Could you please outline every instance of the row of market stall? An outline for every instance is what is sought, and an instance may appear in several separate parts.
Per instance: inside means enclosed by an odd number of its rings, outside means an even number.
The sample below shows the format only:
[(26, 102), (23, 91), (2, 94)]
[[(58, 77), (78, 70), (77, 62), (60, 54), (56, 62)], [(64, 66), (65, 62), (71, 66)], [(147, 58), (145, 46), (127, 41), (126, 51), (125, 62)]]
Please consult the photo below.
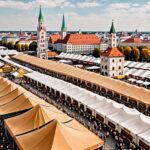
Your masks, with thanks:
[[(142, 77), (140, 78), (150, 79), (150, 63), (139, 62), (131, 61), (125, 61), (124, 64), (124, 74), (127, 75), (132, 75), (136, 77)], [(76, 60), (82, 62), (84, 62), (100, 65), (100, 58), (96, 58), (92, 56), (80, 55), (78, 54), (64, 53), (63, 52), (57, 56), (57, 58), (64, 59), (72, 60)], [(99, 70), (100, 72), (100, 67)]]
[(80, 149), (93, 150), (103, 146), (104, 142), (82, 125), (55, 107), (27, 91), (23, 88), (15, 84), (4, 78), (0, 78), (0, 124), (2, 124), (4, 128), (7, 138), (12, 145), (14, 150), (16, 149), (25, 150), (33, 149), (40, 150), (42, 149), (47, 150), (54, 150), (59, 149), (64, 150), (71, 149), (75, 150)]
[(133, 141), (138, 145), (147, 149), (148, 148), (150, 147), (150, 139), (148, 136), (150, 132), (150, 117), (144, 115), (140, 113), (135, 109), (133, 109), (129, 108), (110, 99), (108, 99), (102, 96), (95, 94), (94, 93), (59, 79), (54, 78), (37, 72), (33, 72), (25, 75), (25, 79), (26, 83), (36, 87), (37, 88), (42, 88), (42, 91), (45, 91), (45, 93), (54, 93), (59, 97), (60, 97), (66, 101), (69, 101), (70, 104), (75, 106), (75, 108), (79, 108), (79, 111), (83, 111), (86, 114), (90, 115), (94, 117), (101, 122), (107, 124), (111, 129), (116, 130), (131, 141)]
[[(65, 53), (63, 52), (61, 53), (56, 57), (62, 59), (67, 59), (80, 61), (85, 62), (90, 62), (96, 64), (100, 64), (100, 58), (96, 58), (92, 56), (83, 55), (77, 54)], [(150, 72), (150, 63), (144, 62), (127, 61), (126, 62), (125, 60), (124, 65), (125, 67), (139, 69), (145, 70), (149, 70)]]
[(117, 80), (107, 77), (91, 72), (65, 64), (61, 64), (54, 61), (46, 60), (39, 59), (39, 58), (23, 54), (20, 54), (13, 57), (14, 60), (21, 64), (43, 73), (54, 77), (59, 78), (68, 82), (70, 82), (79, 86), (81, 86), (90, 90), (98, 93), (102, 93), (104, 95), (109, 96), (114, 99), (119, 99), (119, 101), (127, 103), (128, 102), (130, 102), (131, 106), (136, 108), (140, 106), (141, 107), (142, 105), (142, 111), (147, 110), (145, 111), (150, 111), (150, 100), (149, 102), (150, 97), (149, 90), (144, 88), (133, 85)]
[(94, 64), (100, 64), (100, 58), (96, 58), (92, 56), (82, 55), (78, 54), (64, 53), (63, 52), (61, 53), (57, 56), (55, 57), (62, 59), (66, 59), (78, 61), (83, 62)]

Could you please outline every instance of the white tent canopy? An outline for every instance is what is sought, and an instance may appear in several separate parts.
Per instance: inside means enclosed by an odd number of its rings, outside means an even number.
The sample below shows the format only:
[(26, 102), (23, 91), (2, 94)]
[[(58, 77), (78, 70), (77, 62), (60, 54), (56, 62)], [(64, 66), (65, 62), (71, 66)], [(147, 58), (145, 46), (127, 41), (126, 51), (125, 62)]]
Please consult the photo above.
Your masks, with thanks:
[(122, 122), (132, 118), (139, 115), (140, 114), (136, 109), (132, 109), (127, 107), (122, 107), (119, 111), (113, 114), (108, 115), (106, 118), (106, 122), (108, 125), (108, 121), (109, 121), (115, 125), (117, 130), (118, 130), (118, 124)]
[(121, 128), (122, 129), (126, 128), (134, 138), (135, 143), (137, 139), (137, 135), (142, 133), (150, 129), (150, 117), (147, 117), (140, 113), (136, 110), (134, 109), (128, 108), (122, 104), (120, 104), (104, 97), (91, 92), (85, 89), (79, 87), (72, 84), (56, 78), (54, 78), (50, 76), (42, 74), (38, 72), (33, 72), (25, 75), (25, 76), (34, 80), (50, 88), (50, 89), (54, 89), (54, 91), (59, 91), (60, 95), (64, 94), (66, 99), (67, 96), (71, 98), (71, 102), (73, 103), (74, 99), (78, 104), (79, 107), (82, 104), (84, 106), (84, 110), (87, 111), (88, 109), (92, 111), (92, 115), (96, 117), (98, 115), (103, 118), (105, 123), (108, 123), (108, 121), (112, 122), (113, 124), (117, 125), (118, 131), (121, 132)]
[(121, 129), (125, 129), (124, 128), (128, 129), (128, 130), (130, 133), (131, 136), (132, 134), (133, 140), (136, 144), (137, 140), (137, 135), (141, 133), (146, 131), (146, 130), (150, 129), (150, 117), (146, 116), (142, 114), (141, 114), (137, 116), (121, 123), (119, 125), (119, 131), (121, 134)]

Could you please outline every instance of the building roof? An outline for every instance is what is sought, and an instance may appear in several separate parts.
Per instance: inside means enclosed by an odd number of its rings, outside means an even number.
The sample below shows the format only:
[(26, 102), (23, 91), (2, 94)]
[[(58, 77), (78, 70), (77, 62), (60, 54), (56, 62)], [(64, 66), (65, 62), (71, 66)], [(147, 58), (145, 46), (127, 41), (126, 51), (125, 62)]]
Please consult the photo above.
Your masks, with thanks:
[(54, 57), (58, 55), (56, 52), (48, 51), (48, 57)]
[(111, 28), (109, 33), (112, 34), (116, 34), (115, 27), (114, 26), (114, 22), (112, 20), (112, 23)]
[(39, 23), (44, 22), (44, 18), (43, 18), (41, 6), (40, 5), (40, 9), (38, 21)]
[(65, 17), (63, 13), (63, 17), (61, 30), (63, 31), (67, 31), (66, 23), (65, 22)]
[(142, 43), (142, 39), (138, 38), (130, 38), (126, 40), (122, 43)]
[(101, 42), (100, 38), (99, 38), (94, 34), (67, 34), (65, 38), (61, 40), (61, 35), (57, 34), (52, 34), (54, 35), (50, 35), (50, 38), (49, 43), (62, 43), (66, 44), (79, 45), (90, 45), (94, 44), (99, 45)]
[(49, 43), (53, 43), (52, 44), (56, 42), (61, 39), (61, 35), (59, 34), (51, 34), (50, 36)]
[(109, 48), (101, 54), (103, 55), (101, 56), (110, 57), (123, 57), (124, 55), (115, 47), (111, 47), (113, 48)]

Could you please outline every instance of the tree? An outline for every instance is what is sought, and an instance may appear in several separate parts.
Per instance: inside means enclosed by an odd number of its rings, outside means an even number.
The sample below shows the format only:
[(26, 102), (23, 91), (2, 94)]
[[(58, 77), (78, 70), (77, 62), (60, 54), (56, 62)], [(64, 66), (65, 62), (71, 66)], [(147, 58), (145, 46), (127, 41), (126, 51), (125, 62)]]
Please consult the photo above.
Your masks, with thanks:
[(125, 59), (130, 60), (130, 55), (132, 50), (130, 46), (126, 47), (124, 51)]
[(150, 61), (150, 49), (148, 48), (143, 48), (141, 53), (142, 55), (142, 59), (146, 61)]
[(93, 52), (93, 56), (97, 58), (100, 57), (101, 53), (101, 50), (99, 48), (95, 48)]
[(120, 52), (124, 54), (124, 48), (125, 50), (124, 46), (119, 46), (117, 47)]
[(29, 49), (29, 45), (27, 44), (25, 44), (25, 51), (28, 51)]
[(0, 46), (2, 46), (2, 41), (0, 41)]
[(136, 47), (134, 47), (132, 51), (132, 57), (134, 61), (138, 61), (140, 57), (140, 52), (138, 48)]
[(25, 51), (25, 44), (22, 44), (21, 47), (21, 51)]
[(8, 46), (7, 44), (8, 49), (14, 49), (14, 47), (15, 45), (13, 41), (8, 42)]
[(22, 49), (21, 50), (21, 46), (18, 42), (15, 46), (15, 48), (17, 51), (21, 51)]
[(9, 44), (5, 41), (2, 41), (2, 46), (7, 47), (8, 45)]
[(37, 47), (37, 42), (35, 42), (33, 41), (29, 46), (29, 50), (32, 51), (36, 51)]

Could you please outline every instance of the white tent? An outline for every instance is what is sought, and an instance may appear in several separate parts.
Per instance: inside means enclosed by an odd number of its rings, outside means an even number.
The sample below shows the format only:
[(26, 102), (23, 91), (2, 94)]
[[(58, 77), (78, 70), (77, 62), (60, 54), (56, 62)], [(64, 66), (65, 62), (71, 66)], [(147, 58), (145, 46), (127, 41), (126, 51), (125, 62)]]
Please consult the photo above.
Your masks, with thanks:
[(106, 120), (105, 119), (107, 118), (104, 118), (108, 115), (115, 113), (121, 109), (124, 105), (122, 104), (117, 103), (113, 101), (110, 103), (109, 103), (105, 106), (101, 108), (96, 109), (95, 112), (96, 110), (96, 114), (99, 114), (102, 118), (103, 116), (104, 122), (104, 124)]
[(127, 129), (127, 131), (125, 131), (133, 137), (133, 140), (136, 144), (137, 142), (137, 135), (149, 129), (150, 129), (150, 117), (146, 116), (142, 114), (141, 114), (136, 117), (130, 119), (119, 124), (119, 130), (120, 134), (122, 129)]
[(138, 146), (140, 143), (140, 141), (144, 142), (147, 146), (148, 144), (150, 149), (150, 129), (140, 134), (138, 134)]
[(99, 102), (92, 104), (87, 105), (87, 108), (91, 110), (92, 111), (92, 115), (95, 116), (96, 115), (95, 112), (96, 109), (101, 108), (104, 106), (108, 105), (111, 101), (112, 103), (112, 101), (103, 97), (100, 101), (99, 99)]
[(135, 109), (132, 109), (125, 106), (123, 107), (117, 112), (113, 114), (111, 114), (107, 116), (106, 117), (106, 123), (107, 125), (109, 121), (110, 122), (114, 124), (115, 125), (115, 129), (118, 130), (118, 124), (122, 122), (132, 118), (141, 114)]

